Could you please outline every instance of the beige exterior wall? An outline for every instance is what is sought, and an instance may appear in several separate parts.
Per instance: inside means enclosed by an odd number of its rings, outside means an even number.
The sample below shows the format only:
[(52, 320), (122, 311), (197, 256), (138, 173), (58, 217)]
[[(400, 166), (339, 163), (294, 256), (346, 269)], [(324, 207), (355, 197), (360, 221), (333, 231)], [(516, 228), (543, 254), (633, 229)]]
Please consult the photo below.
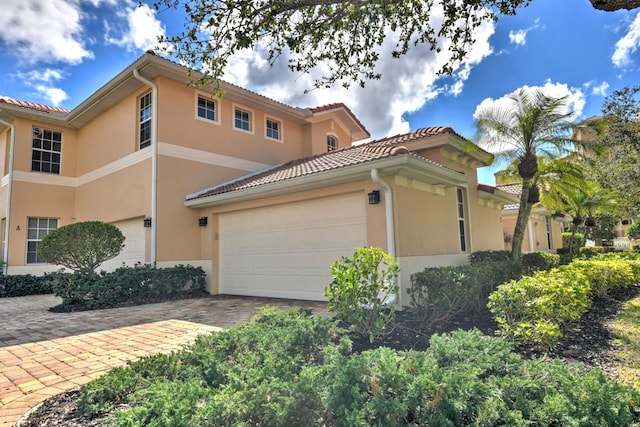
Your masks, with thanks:
[[(549, 251), (554, 251), (562, 247), (561, 226), (560, 222), (549, 218), (551, 247), (549, 247), (547, 235), (546, 220), (546, 216), (538, 213), (532, 212), (529, 222), (525, 231), (522, 247), (522, 252)], [(502, 218), (504, 235), (512, 237), (517, 217), (517, 211), (505, 213)], [(512, 244), (505, 242), (505, 249), (510, 250)]]

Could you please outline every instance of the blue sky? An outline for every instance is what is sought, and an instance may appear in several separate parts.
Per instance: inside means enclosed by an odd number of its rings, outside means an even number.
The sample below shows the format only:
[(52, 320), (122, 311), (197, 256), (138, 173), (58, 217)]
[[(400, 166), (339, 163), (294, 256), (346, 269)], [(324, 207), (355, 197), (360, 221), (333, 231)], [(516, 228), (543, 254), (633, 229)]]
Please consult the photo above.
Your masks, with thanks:
[[(503, 102), (505, 96), (523, 87), (539, 88), (551, 96), (568, 96), (570, 108), (578, 120), (599, 114), (604, 97), (614, 90), (640, 83), (640, 9), (633, 11), (603, 12), (592, 9), (589, 0), (534, 0), (515, 16), (502, 17), (498, 23), (488, 22), (477, 30), (475, 42), (466, 60), (458, 66), (452, 77), (437, 77), (434, 72), (447, 60), (446, 53), (437, 54), (419, 47), (400, 60), (384, 55), (392, 48), (386, 44), (381, 47), (382, 58), (378, 66), (383, 75), (382, 80), (370, 82), (365, 88), (313, 90), (305, 94), (311, 86), (313, 75), (297, 75), (288, 71), (285, 59), (270, 68), (261, 51), (242, 51), (230, 63), (225, 79), (294, 106), (308, 107), (341, 101), (349, 106), (376, 138), (402, 133), (428, 126), (450, 126), (463, 136), (471, 138), (474, 134), (474, 114), (480, 105), (488, 106)], [(139, 8), (137, 0), (3, 0), (3, 10), (0, 16), (0, 96), (72, 109), (147, 50), (155, 47), (157, 35), (177, 33), (185, 17), (174, 11), (156, 12), (147, 1)], [(482, 182), (493, 184), (491, 170), (483, 170), (480, 176)]]

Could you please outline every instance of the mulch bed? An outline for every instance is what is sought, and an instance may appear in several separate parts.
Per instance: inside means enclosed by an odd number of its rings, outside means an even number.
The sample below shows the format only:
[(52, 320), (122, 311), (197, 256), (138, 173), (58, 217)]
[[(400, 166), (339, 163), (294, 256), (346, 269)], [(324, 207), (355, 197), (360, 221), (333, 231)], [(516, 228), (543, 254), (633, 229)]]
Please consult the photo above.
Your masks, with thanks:
[[(520, 347), (518, 351), (524, 358), (539, 357), (559, 358), (568, 362), (582, 362), (586, 369), (599, 368), (616, 378), (615, 366), (617, 361), (610, 353), (615, 347), (608, 326), (620, 310), (625, 301), (640, 295), (640, 286), (635, 286), (595, 300), (589, 311), (583, 316), (581, 320), (567, 329), (563, 339), (552, 351), (542, 352)], [(498, 328), (487, 309), (473, 316), (452, 319), (428, 330), (421, 329), (406, 311), (396, 313), (395, 328), (383, 338), (370, 343), (368, 338), (354, 339), (353, 349), (358, 352), (382, 346), (403, 350), (413, 349), (424, 350), (428, 348), (431, 334), (449, 332), (459, 329), (467, 330), (475, 327), (487, 335), (492, 335)], [(99, 418), (94, 418), (78, 413), (76, 403), (79, 393), (78, 388), (48, 399), (18, 424), (19, 427), (39, 427), (48, 426), (83, 427), (106, 426), (112, 425)]]

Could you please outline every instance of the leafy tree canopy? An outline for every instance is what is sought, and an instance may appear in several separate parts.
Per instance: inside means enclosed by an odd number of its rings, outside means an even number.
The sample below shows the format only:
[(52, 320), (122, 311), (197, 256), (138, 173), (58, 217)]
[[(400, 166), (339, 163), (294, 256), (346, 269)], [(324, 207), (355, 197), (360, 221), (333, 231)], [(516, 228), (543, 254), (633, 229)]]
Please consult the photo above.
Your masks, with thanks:
[[(292, 53), (288, 66), (291, 70), (303, 73), (322, 65), (323, 76), (315, 81), (315, 87), (326, 87), (338, 82), (347, 87), (354, 83), (364, 86), (366, 81), (381, 77), (374, 67), (381, 54), (379, 49), (386, 38), (396, 43), (391, 56), (398, 58), (407, 53), (413, 46), (425, 44), (435, 51), (449, 50), (450, 58), (438, 73), (451, 74), (473, 45), (474, 30), (487, 20), (497, 21), (499, 15), (515, 15), (518, 8), (527, 7), (531, 0), (265, 0), (157, 0), (154, 4), (156, 9), (181, 9), (186, 13), (184, 32), (160, 38), (160, 45), (181, 62), (192, 69), (202, 71), (203, 76), (191, 83), (204, 85), (220, 79), (231, 56), (244, 49), (265, 49), (271, 64), (284, 53)], [(640, 0), (590, 0), (594, 8), (608, 11), (640, 7)]]
[(640, 86), (634, 86), (615, 91), (610, 95), (606, 97), (602, 108), (603, 116), (598, 119), (594, 119), (585, 125), (594, 129), (595, 138), (602, 148), (598, 155), (590, 157), (588, 172), (590, 178), (598, 182), (604, 187), (617, 191), (620, 195), (621, 206), (629, 216), (637, 215), (640, 211), (640, 148)]
[(93, 273), (100, 264), (118, 255), (124, 247), (125, 238), (119, 228), (113, 225), (98, 221), (88, 221), (71, 224), (49, 232), (42, 240), (38, 247), (38, 256), (49, 263), (61, 265), (76, 271), (88, 273)]
[(307, 72), (322, 64), (324, 75), (315, 81), (315, 87), (328, 87), (339, 81), (346, 87), (354, 83), (364, 86), (366, 80), (380, 78), (375, 66), (380, 56), (380, 47), (385, 39), (390, 38), (396, 43), (391, 56), (398, 58), (405, 54), (414, 46), (425, 44), (435, 51), (449, 50), (450, 59), (439, 72), (451, 74), (472, 46), (474, 30), (488, 20), (497, 20), (499, 15), (514, 15), (519, 7), (527, 6), (531, 0), (370, 0), (160, 0), (155, 3), (156, 9), (166, 8), (184, 9), (187, 15), (184, 32), (159, 40), (168, 52), (190, 68), (203, 71), (203, 77), (194, 83), (206, 84), (221, 77), (231, 56), (244, 49), (265, 49), (271, 63), (284, 53), (292, 53), (288, 68), (297, 72)]

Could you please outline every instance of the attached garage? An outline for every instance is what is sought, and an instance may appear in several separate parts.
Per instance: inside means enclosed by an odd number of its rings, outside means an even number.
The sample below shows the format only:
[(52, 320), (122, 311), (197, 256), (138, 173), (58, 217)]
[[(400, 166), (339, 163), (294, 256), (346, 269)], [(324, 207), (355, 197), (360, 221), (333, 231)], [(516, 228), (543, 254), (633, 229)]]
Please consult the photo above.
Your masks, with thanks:
[(99, 268), (107, 271), (111, 271), (123, 265), (132, 266), (137, 263), (145, 263), (145, 229), (140, 218), (136, 218), (112, 223), (118, 227), (125, 237), (124, 248), (120, 254), (116, 257), (103, 263)]
[(362, 194), (357, 193), (258, 208), (219, 215), (219, 248), (220, 252), (219, 273), (220, 293), (228, 294), (315, 300), (325, 300), (324, 289), (330, 282), (330, 264), (345, 255), (352, 255), (356, 247), (367, 245), (365, 199)]

